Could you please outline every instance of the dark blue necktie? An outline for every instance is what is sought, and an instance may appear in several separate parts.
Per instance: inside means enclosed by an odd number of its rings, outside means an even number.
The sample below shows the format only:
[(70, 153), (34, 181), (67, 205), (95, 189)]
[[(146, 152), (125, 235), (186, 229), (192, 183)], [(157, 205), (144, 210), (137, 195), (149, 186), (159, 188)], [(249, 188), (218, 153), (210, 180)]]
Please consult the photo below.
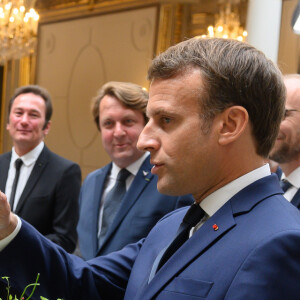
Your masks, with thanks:
[(184, 217), (182, 222), (177, 232), (177, 234), (173, 241), (170, 244), (162, 256), (162, 257), (159, 263), (156, 271), (158, 271), (165, 263), (183, 244), (189, 237), (189, 235), (191, 228), (197, 225), (205, 215), (205, 211), (199, 206), (200, 205), (195, 203), (191, 205), (191, 206)]
[(18, 183), (20, 173), (20, 169), (23, 163), (22, 159), (18, 158), (15, 162), (15, 166), (16, 170), (15, 177), (14, 179), (12, 188), (10, 198), (10, 202), (11, 210), (13, 211), (15, 196)]
[(126, 180), (131, 173), (127, 170), (125, 169), (121, 169), (117, 177), (116, 183), (112, 189), (107, 195), (104, 200), (104, 205), (103, 209), (102, 222), (100, 234), (99, 239), (99, 249), (102, 244), (104, 240), (106, 234), (115, 217), (118, 210), (120, 206), (122, 198), (123, 198), (126, 192)]
[(295, 206), (300, 209), (300, 197), (299, 188), (298, 190), (291, 201), (291, 203)]
[(285, 193), (291, 186), (292, 188), (292, 184), (288, 181), (285, 179), (284, 179), (280, 181), (280, 185), (282, 189), (284, 192)]
[[(284, 192), (285, 193), (289, 188), (293, 186), (290, 182), (285, 179), (284, 179), (280, 181), (280, 185), (282, 189)], [(300, 203), (300, 200), (299, 189), (293, 197), (291, 201), (291, 202), (294, 206), (299, 207)]]

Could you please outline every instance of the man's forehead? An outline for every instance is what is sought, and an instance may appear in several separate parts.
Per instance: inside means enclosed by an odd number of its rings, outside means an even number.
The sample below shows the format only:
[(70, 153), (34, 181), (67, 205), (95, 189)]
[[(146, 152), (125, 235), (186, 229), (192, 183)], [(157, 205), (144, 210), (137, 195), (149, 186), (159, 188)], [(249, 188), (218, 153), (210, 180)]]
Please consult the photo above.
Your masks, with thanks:
[(16, 111), (33, 112), (39, 113), (44, 116), (46, 115), (46, 105), (45, 101), (41, 96), (31, 93), (25, 93), (17, 96), (14, 100), (11, 107), (10, 112)]
[(41, 112), (41, 108), (40, 110), (39, 108), (35, 106), (31, 107), (25, 107), (20, 104), (21, 105), (17, 105), (12, 109), (17, 110), (19, 110), (33, 112)]
[(163, 111), (169, 110), (172, 109), (172, 106), (168, 97), (170, 97), (170, 95), (168, 95), (161, 93), (163, 94), (158, 94), (150, 96), (146, 107), (146, 112), (147, 114), (151, 112), (157, 114)]
[[(122, 111), (121, 118), (124, 119), (133, 117), (137, 115), (139, 115), (144, 116), (144, 114), (141, 110), (135, 109), (134, 109), (131, 107), (127, 106), (120, 102), (122, 105)], [(101, 120), (108, 119), (113, 119), (117, 114), (119, 118), (120, 116), (120, 114), (115, 112), (117, 111), (112, 108), (113, 107), (107, 106), (107, 108), (105, 109), (100, 109), (99, 114), (99, 119), (103, 119)]]
[(35, 100), (43, 102), (45, 102), (44, 98), (42, 96), (32, 93), (22, 93), (15, 97), (14, 102), (16, 102), (16, 100), (31, 101), (35, 101)]
[(284, 78), (284, 81), (285, 85), (294, 85), (300, 87), (300, 76), (296, 78), (294, 77), (290, 77)]
[[(124, 111), (121, 116), (123, 118), (125, 118), (133, 116), (137, 114), (139, 114), (143, 115), (143, 113), (138, 110), (128, 109), (129, 110), (124, 110)], [(113, 113), (116, 112), (112, 110), (111, 112), (103, 112), (99, 114), (99, 117), (104, 118), (114, 118), (112, 117), (116, 114)]]
[(285, 84), (287, 91), (287, 101), (291, 101), (292, 100), (295, 102), (299, 103), (300, 106), (300, 80), (292, 78), (290, 79), (285, 80)]

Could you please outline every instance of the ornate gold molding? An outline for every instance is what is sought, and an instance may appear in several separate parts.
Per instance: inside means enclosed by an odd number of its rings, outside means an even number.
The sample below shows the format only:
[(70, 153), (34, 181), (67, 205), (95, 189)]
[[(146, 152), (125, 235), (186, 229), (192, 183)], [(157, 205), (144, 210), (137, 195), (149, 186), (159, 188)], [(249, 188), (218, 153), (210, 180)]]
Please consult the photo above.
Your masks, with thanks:
[(196, 3), (200, 1), (198, 0), (127, 0), (75, 0), (71, 1), (65, 0), (37, 0), (35, 6), (40, 16), (40, 24), (59, 21), (63, 20), (90, 16), (98, 14), (106, 13), (110, 13), (123, 10), (135, 9), (150, 6), (157, 5), (161, 6), (166, 5), (173, 5), (191, 3)]
[[(190, 3), (199, 3), (199, 0), (107, 0), (36, 0), (35, 7), (40, 15), (39, 27), (44, 24), (66, 20), (92, 16), (101, 14), (105, 14), (128, 10), (137, 9), (152, 6), (158, 7), (158, 18), (156, 42), (155, 50), (156, 54), (165, 50), (170, 46), (181, 41), (186, 36), (186, 28), (185, 24), (186, 20), (185, 14), (186, 8)], [(10, 62), (5, 66), (4, 71), (1, 121), (0, 140), (0, 149), (3, 151), (10, 147), (9, 139), (6, 139), (5, 130), (7, 107), (9, 99), (16, 87), (23, 85), (35, 83), (36, 63), (36, 56), (32, 56), (21, 59), (20, 61)]]
[(65, 1), (60, 0), (52, 1), (47, 1), (41, 0), (37, 1), (36, 8), (40, 15), (40, 24), (70, 19), (92, 16), (97, 14), (112, 13), (118, 11), (131, 9), (135, 8), (144, 7), (155, 4), (159, 1), (151, 0), (107, 0), (103, 1), (91, 0)]

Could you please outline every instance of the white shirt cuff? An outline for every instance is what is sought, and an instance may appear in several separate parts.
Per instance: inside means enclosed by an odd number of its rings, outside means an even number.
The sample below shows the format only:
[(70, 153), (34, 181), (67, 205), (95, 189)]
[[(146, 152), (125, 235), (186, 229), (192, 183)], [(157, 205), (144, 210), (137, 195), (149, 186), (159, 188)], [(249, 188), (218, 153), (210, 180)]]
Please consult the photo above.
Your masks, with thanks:
[(22, 223), (21, 219), (17, 216), (18, 221), (17, 225), (15, 229), (10, 235), (5, 238), (1, 240), (0, 241), (0, 251), (1, 251), (7, 246), (11, 243), (11, 242), (16, 236), (19, 232), (21, 228)]

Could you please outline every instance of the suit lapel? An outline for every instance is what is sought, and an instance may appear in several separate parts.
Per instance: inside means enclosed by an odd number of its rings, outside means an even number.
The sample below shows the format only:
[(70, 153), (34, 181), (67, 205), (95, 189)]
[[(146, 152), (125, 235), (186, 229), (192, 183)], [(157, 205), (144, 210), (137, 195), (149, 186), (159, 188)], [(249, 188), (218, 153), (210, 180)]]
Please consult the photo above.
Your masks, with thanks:
[[(202, 226), (162, 267), (149, 283), (145, 285), (135, 297), (137, 299), (151, 299), (179, 273), (191, 263), (212, 245), (225, 236), (236, 225), (235, 216), (241, 214), (249, 212), (255, 205), (274, 194), (282, 194), (277, 175), (271, 175), (259, 180), (248, 186), (234, 196), (228, 201), (210, 218)], [(218, 230), (214, 230), (213, 225), (218, 224)]]
[[(233, 217), (231, 208), (228, 201), (222, 208), (222, 213), (218, 212), (204, 223), (202, 227), (198, 231), (194, 233), (192, 237), (180, 247), (178, 251), (166, 262), (149, 283), (147, 287), (142, 293), (137, 295), (136, 299), (150, 299), (154, 298), (156, 293), (160, 290), (179, 273), (193, 261), (196, 257), (200, 255), (218, 239), (236, 225)], [(216, 232), (213, 228), (214, 223), (218, 224), (219, 228)]]
[(93, 185), (93, 189), (94, 189), (90, 194), (92, 195), (90, 200), (93, 201), (93, 205), (92, 205), (88, 207), (94, 208), (87, 212), (86, 212), (88, 217), (89, 216), (89, 214), (92, 219), (92, 225), (93, 223), (92, 229), (93, 231), (91, 232), (92, 240), (92, 246), (95, 252), (94, 254), (96, 255), (98, 251), (98, 238), (99, 218), (101, 205), (101, 201), (103, 192), (108, 174), (110, 171), (112, 166), (112, 162), (104, 167), (94, 179), (95, 181)]
[(8, 175), (8, 173), (11, 157), (11, 152), (10, 152), (3, 155), (1, 160), (0, 161), (0, 190), (5, 191), (6, 183)]
[(108, 241), (114, 233), (128, 213), (129, 210), (134, 206), (140, 195), (148, 184), (152, 181), (153, 176), (151, 173), (151, 169), (152, 165), (150, 163), (150, 159), (151, 158), (147, 157), (141, 166), (131, 185), (129, 189), (126, 193), (124, 198), (122, 200), (120, 208), (114, 220), (107, 233), (104, 241), (99, 251), (106, 245)]
[(30, 175), (18, 202), (15, 212), (17, 214), (19, 213), (29, 196), (34, 186), (35, 186), (39, 179), (48, 162), (50, 152), (46, 146), (45, 145), (35, 164)]
[(282, 174), (282, 169), (278, 166), (275, 172), (275, 173), (278, 177), (279, 180), (281, 180)]

